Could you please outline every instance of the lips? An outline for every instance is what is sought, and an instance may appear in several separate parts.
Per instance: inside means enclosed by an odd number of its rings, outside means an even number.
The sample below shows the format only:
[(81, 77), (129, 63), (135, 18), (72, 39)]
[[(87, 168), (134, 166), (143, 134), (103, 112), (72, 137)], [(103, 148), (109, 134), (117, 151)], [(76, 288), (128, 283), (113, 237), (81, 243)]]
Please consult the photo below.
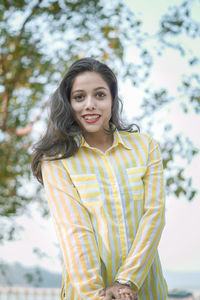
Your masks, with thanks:
[(98, 114), (86, 114), (88, 115), (83, 115), (82, 117), (87, 120), (95, 119), (100, 117), (100, 115)]
[(102, 115), (96, 114), (86, 114), (81, 117), (88, 123), (93, 123), (97, 121), (98, 121), (101, 116)]

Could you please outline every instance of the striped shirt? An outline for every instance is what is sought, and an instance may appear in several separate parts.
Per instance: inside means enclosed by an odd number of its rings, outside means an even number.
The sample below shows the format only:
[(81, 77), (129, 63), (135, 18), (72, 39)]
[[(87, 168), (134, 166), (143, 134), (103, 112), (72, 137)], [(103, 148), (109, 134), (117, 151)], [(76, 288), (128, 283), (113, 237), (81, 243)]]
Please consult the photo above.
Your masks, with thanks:
[(138, 300), (162, 300), (167, 299), (167, 286), (163, 276), (157, 249), (164, 225), (165, 205), (165, 200), (163, 180), (163, 167), (158, 144), (146, 134), (122, 132), (115, 130), (113, 145), (105, 153), (96, 148), (90, 147), (83, 138), (79, 150), (74, 156), (64, 159), (53, 161), (44, 161), (42, 167), (44, 186), (64, 258), (63, 285), (61, 298), (67, 300), (100, 300), (99, 291), (108, 286), (118, 279), (131, 281), (138, 292)]

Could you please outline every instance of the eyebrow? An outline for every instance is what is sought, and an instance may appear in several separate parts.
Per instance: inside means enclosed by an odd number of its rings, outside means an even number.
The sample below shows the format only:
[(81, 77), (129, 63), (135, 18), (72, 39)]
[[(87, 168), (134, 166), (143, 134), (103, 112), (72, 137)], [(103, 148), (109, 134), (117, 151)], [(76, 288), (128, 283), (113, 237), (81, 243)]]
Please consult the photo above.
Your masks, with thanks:
[[(109, 90), (107, 88), (103, 87), (98, 87), (94, 89), (95, 91), (100, 89)], [(74, 93), (80, 92), (84, 92), (84, 90), (76, 90), (72, 92), (72, 96)]]

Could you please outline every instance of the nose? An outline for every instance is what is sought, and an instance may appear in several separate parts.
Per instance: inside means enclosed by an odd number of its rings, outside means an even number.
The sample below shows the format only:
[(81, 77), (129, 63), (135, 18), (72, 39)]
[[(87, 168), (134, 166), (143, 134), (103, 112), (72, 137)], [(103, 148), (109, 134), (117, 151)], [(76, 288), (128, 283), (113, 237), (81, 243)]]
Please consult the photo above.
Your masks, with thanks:
[(95, 101), (93, 97), (91, 96), (87, 96), (85, 103), (86, 107), (84, 107), (88, 110), (94, 110), (96, 107)]

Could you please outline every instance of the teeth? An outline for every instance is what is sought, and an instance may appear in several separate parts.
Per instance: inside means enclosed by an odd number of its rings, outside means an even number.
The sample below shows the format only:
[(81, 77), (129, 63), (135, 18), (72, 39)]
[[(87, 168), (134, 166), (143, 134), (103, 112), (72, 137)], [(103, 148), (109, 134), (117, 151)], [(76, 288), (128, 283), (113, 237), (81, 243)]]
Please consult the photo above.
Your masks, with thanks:
[(98, 115), (95, 115), (91, 116), (85, 116), (84, 118), (88, 120), (90, 120), (95, 119), (99, 117)]

